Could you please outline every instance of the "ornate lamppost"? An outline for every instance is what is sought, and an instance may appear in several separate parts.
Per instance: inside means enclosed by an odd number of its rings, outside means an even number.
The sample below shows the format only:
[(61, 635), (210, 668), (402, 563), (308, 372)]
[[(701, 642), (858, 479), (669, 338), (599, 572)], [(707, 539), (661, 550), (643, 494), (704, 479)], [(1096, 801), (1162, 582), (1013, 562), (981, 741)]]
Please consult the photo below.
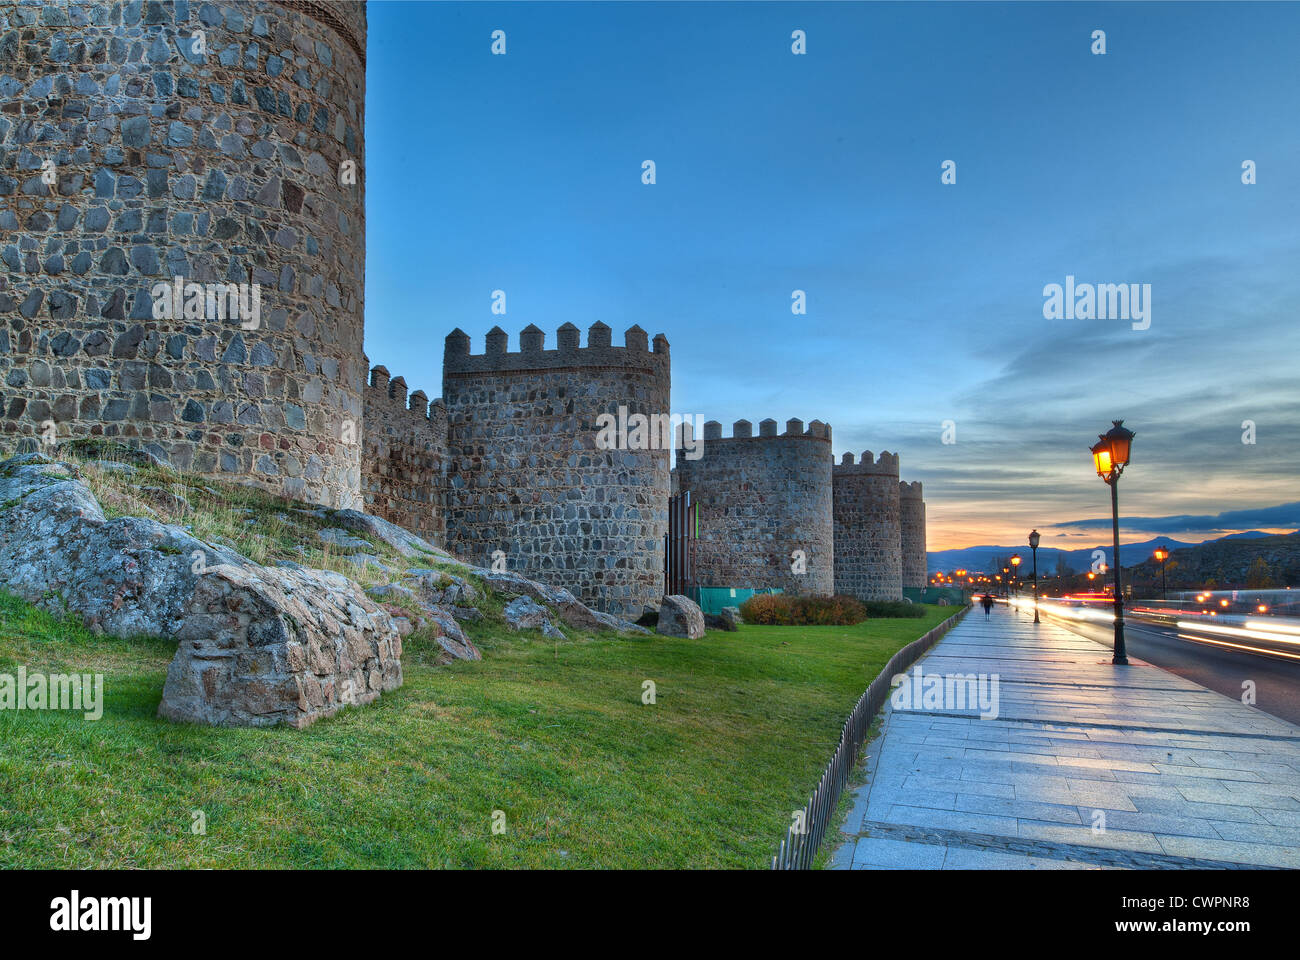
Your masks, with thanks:
[(1018, 597), (1019, 588), (1020, 584), (1018, 576), (1018, 568), (1023, 559), (1017, 554), (1010, 558), (1010, 562), (1012, 570), (1013, 583), (1015, 587), (1016, 594)]
[(1123, 427), (1123, 420), (1114, 420), (1112, 429), (1099, 436), (1099, 441), (1090, 448), (1097, 474), (1110, 486), (1112, 503), (1114, 565), (1114, 643), (1112, 664), (1128, 665), (1124, 640), (1123, 599), (1121, 579), (1117, 484), (1122, 471), (1130, 461), (1131, 443), (1136, 433)]
[(1039, 603), (1039, 590), (1036, 557), (1036, 552), (1038, 548), (1040, 540), (1040, 535), (1035, 528), (1029, 535), (1028, 540), (1031, 549), (1033, 561), (1034, 612), (1034, 624), (1040, 623), (1038, 601)]
[(1160, 564), (1162, 575), (1162, 601), (1167, 600), (1167, 587), (1165, 563), (1169, 555), (1169, 551), (1161, 547), (1155, 550), (1153, 556)]

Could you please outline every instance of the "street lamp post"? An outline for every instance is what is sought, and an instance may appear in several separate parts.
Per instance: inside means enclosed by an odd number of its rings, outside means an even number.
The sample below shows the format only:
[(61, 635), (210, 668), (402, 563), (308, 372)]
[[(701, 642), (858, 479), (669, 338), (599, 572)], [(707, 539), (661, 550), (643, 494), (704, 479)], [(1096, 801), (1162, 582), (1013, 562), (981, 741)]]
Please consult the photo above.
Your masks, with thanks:
[(1098, 475), (1110, 486), (1112, 503), (1114, 565), (1114, 643), (1112, 664), (1128, 665), (1124, 640), (1123, 599), (1121, 577), (1117, 486), (1120, 475), (1130, 461), (1131, 442), (1136, 433), (1123, 427), (1123, 420), (1114, 420), (1112, 429), (1099, 436), (1099, 441), (1090, 448)]
[(1017, 554), (1010, 557), (1010, 563), (1012, 567), (1013, 582), (1015, 586), (1016, 594), (1018, 597), (1020, 584), (1018, 574), (1018, 568), (1023, 559)]
[(1168, 551), (1163, 548), (1157, 548), (1154, 552), (1154, 558), (1160, 562), (1162, 577), (1162, 601), (1167, 600), (1167, 584), (1166, 577), (1165, 562), (1169, 555)]
[(1028, 540), (1031, 547), (1033, 566), (1034, 610), (1034, 624), (1040, 623), (1039, 612), (1039, 590), (1036, 557), (1036, 553), (1040, 540), (1040, 535), (1035, 528), (1029, 535)]

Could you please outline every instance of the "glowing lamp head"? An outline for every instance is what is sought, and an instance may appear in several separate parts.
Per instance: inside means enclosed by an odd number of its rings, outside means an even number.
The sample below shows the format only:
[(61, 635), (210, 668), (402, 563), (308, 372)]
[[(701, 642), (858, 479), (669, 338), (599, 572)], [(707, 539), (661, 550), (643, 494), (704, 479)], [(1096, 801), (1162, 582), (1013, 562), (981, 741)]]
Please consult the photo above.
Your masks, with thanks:
[(1018, 568), (1019, 564), (1022, 562), (1022, 558), (1018, 555), (1014, 555), (1010, 558), (1010, 562), (1013, 568)]
[(1159, 562), (1166, 560), (1169, 555), (1168, 551), (1163, 548), (1157, 548), (1154, 552), (1154, 558)]
[(1110, 449), (1104, 440), (1099, 440), (1091, 449), (1097, 474), (1103, 479), (1109, 480), (1112, 469)]
[(1090, 448), (1094, 459), (1095, 468), (1099, 476), (1108, 482), (1120, 473), (1130, 462), (1131, 444), (1135, 433), (1122, 426), (1123, 420), (1114, 420), (1112, 429), (1099, 436), (1099, 442)]

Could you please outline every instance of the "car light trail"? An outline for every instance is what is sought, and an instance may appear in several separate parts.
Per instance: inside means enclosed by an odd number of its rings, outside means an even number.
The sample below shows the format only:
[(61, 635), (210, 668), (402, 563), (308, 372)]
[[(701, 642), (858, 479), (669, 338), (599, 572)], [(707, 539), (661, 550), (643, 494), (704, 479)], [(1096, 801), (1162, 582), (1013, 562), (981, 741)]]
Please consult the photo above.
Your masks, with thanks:
[(1248, 629), (1275, 631), (1291, 634), (1300, 635), (1300, 626), (1280, 623), (1263, 622), (1256, 620), (1246, 620), (1245, 625)]
[(1254, 653), (1300, 661), (1300, 655), (1269, 648), (1261, 648), (1203, 637), (1180, 633), (1176, 635), (1181, 639), (1194, 642), (1247, 652)]
[(1259, 640), (1268, 640), (1295, 645), (1300, 645), (1300, 637), (1292, 636), (1275, 632), (1256, 629), (1232, 627), (1224, 625), (1178, 621), (1177, 625), (1180, 630), (1193, 630), (1206, 631), (1217, 634)]

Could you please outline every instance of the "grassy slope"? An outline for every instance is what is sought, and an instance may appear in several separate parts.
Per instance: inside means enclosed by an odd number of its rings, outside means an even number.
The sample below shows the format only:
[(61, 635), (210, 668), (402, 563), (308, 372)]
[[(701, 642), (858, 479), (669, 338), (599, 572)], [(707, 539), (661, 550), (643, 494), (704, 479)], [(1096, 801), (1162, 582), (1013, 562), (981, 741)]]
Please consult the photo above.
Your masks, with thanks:
[[(0, 713), (0, 866), (449, 867), (562, 866), (761, 867), (821, 772), (849, 707), (894, 650), (952, 611), (933, 607), (924, 620), (875, 621), (848, 628), (752, 627), (695, 641), (481, 639), (486, 660), (440, 667), (414, 643), (407, 654), (405, 687), (366, 709), (345, 712), (308, 730), (222, 730), (166, 724), (154, 716), (172, 646), (165, 642), (97, 639), (9, 599), (0, 601), (0, 671), (73, 669), (106, 673), (106, 715), (95, 723), (67, 713)], [(191, 835), (191, 810), (206, 811), (207, 836)], [(644, 679), (657, 682), (657, 704), (640, 703)], [(492, 810), (506, 811), (507, 833), (491, 834)]]
[[(98, 638), (0, 594), (0, 670), (104, 672), (105, 716), (96, 723), (70, 713), (0, 712), (0, 867), (763, 867), (827, 761), (849, 708), (894, 651), (954, 611), (928, 607), (925, 619), (871, 621), (852, 627), (748, 627), (695, 641), (573, 636), (559, 643), (505, 631), (495, 619), (499, 600), (486, 602), (487, 623), (466, 625), (486, 659), (438, 666), (433, 642), (417, 634), (406, 642), (404, 687), (363, 710), (346, 711), (305, 731), (217, 729), (167, 724), (154, 716), (174, 645), (165, 641)], [(219, 524), (241, 548), (270, 531), (279, 542), (249, 550), (269, 557), (287, 550), (297, 531), (252, 524), (236, 509)], [(641, 704), (642, 682), (657, 685), (657, 704)], [(190, 832), (195, 809), (206, 814), (207, 835)], [(505, 811), (507, 831), (492, 834), (492, 811)], [(215, 523), (197, 511), (184, 519), (199, 530)], [(196, 489), (172, 478), (173, 489), (197, 503)], [(253, 497), (244, 504), (263, 518), (270, 512)]]

